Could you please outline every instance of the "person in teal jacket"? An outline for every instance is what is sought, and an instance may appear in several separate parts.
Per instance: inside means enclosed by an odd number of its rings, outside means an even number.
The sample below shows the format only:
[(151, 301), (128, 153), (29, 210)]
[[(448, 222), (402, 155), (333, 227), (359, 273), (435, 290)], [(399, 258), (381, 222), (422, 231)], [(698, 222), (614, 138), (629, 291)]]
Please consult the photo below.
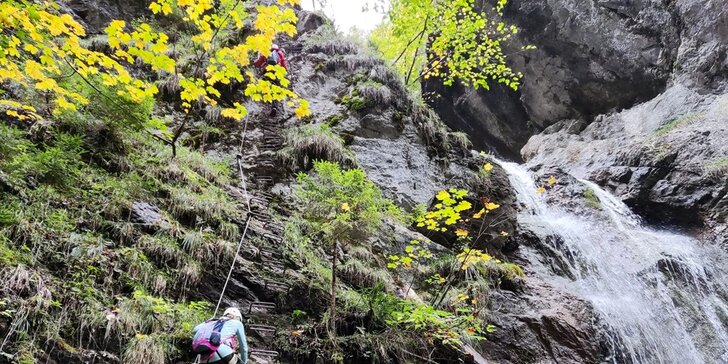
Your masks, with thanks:
[[(220, 336), (222, 339), (222, 343), (216, 352), (209, 359), (201, 361), (201, 363), (236, 364), (247, 364), (249, 351), (243, 324), (242, 323), (242, 315), (239, 309), (232, 307), (226, 309), (220, 318), (224, 323), (220, 331)], [(203, 323), (194, 327), (194, 337), (193, 341), (197, 341), (206, 330), (201, 330), (204, 326), (210, 323)]]

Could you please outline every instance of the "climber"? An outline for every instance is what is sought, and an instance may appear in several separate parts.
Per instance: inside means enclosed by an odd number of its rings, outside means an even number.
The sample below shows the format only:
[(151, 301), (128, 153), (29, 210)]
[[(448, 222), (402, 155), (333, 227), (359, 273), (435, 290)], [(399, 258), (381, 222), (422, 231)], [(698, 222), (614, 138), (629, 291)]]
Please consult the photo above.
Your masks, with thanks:
[(272, 44), (270, 51), (271, 51), (271, 55), (267, 57), (262, 54), (259, 54), (259, 58), (255, 61), (254, 66), (264, 70), (268, 65), (279, 65), (288, 71), (288, 64), (285, 58), (284, 53), (277, 44)]
[(239, 364), (247, 364), (248, 360), (248, 346), (242, 322), (242, 315), (239, 309), (232, 307), (225, 310), (222, 316), (218, 319), (209, 320), (195, 327), (192, 348), (194, 353), (200, 355), (200, 363)]
[[(258, 59), (254, 62), (254, 66), (258, 67), (261, 72), (265, 72), (265, 71), (269, 65), (279, 65), (288, 71), (288, 64), (285, 58), (284, 53), (277, 44), (272, 44), (270, 51), (272, 53), (267, 57), (260, 53)], [(278, 109), (282, 109), (282, 104), (278, 101), (273, 101), (270, 116), (275, 117), (278, 112)], [(279, 80), (274, 80), (273, 83), (280, 86)]]

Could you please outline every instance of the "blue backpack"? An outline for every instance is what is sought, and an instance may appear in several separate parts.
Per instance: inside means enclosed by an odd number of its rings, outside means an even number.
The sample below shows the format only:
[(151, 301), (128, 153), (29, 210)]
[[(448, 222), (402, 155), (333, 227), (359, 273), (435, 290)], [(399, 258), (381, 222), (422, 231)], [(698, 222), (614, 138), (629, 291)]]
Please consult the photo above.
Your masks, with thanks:
[(278, 65), (280, 61), (280, 57), (279, 52), (278, 50), (272, 50), (271, 54), (267, 59), (267, 63), (270, 65)]
[(216, 353), (222, 344), (221, 331), (226, 320), (211, 320), (206, 322), (204, 326), (200, 330), (200, 337), (192, 342), (192, 348), (194, 353), (200, 355), (202, 360), (208, 360)]

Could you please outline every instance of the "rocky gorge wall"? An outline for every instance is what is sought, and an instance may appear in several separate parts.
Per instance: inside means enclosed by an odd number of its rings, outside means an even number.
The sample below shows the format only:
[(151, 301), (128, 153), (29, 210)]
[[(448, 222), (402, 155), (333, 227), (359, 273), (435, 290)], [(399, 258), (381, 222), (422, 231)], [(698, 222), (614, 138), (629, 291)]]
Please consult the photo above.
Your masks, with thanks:
[[(418, 204), (429, 205), (437, 192), (442, 188), (455, 186), (469, 189), (473, 196), (486, 196), (500, 203), (504, 214), (496, 232), (503, 231), (508, 233), (507, 237), (489, 234), (485, 247), (492, 253), (514, 262), (524, 268), (526, 275), (519, 286), (501, 285), (488, 293), (489, 322), (498, 327), (484, 342), (474, 346), (485, 359), (498, 363), (599, 363), (611, 355), (604, 332), (596, 323), (597, 319), (589, 304), (549, 282), (540, 275), (550, 258), (548, 251), (550, 242), (516, 226), (516, 213), (520, 206), (506, 174), (497, 164), (487, 186), (473, 185), (473, 174), (485, 161), (478, 153), (465, 151), (453, 142), (454, 138), (448, 130), (439, 130), (440, 120), (434, 115), (420, 115), (403, 92), (401, 85), (380, 60), (361, 48), (344, 41), (320, 36), (325, 30), (301, 24), (300, 29), (312, 29), (297, 41), (307, 45), (293, 57), (296, 91), (304, 97), (311, 100), (316, 122), (326, 120), (335, 132), (343, 137), (355, 156), (358, 166), (394, 200), (403, 207), (412, 207)], [(341, 100), (354, 94), (378, 101), (361, 107)], [(301, 15), (305, 22), (318, 23), (313, 15)], [(372, 91), (365, 78), (379, 82)], [(542, 176), (544, 181), (551, 175), (545, 171)]]
[(515, 53), (511, 58), (512, 66), (525, 74), (522, 88), (516, 93), (496, 87), (491, 92), (441, 87), (433, 81), (424, 85), (424, 89), (435, 93), (433, 105), (449, 126), (471, 134), (475, 145), (494, 150), (507, 157), (526, 160), (531, 166), (558, 165), (579, 177), (588, 178), (608, 187), (652, 223), (699, 227), (707, 221), (724, 222), (726, 217), (726, 143), (728, 59), (728, 6), (722, 1), (703, 0), (661, 1), (585, 1), (551, 0), (527, 1), (513, 0), (507, 8), (505, 17), (522, 28), (511, 47), (513, 52), (525, 44), (537, 45), (537, 51)]
[[(492, 149), (507, 157), (526, 159), (538, 171), (541, 182), (556, 174), (563, 183), (577, 184), (565, 171), (608, 187), (653, 222), (693, 227), (709, 226), (718, 235), (727, 210), (725, 171), (727, 101), (725, 94), (726, 64), (726, 8), (722, 1), (626, 1), (512, 0), (506, 14), (523, 29), (518, 43), (538, 45), (537, 51), (514, 56), (514, 67), (526, 73), (524, 86), (518, 94), (496, 88), (489, 93), (425, 84), (426, 89), (441, 94), (432, 105), (449, 127), (468, 132), (477, 149)], [(613, 355), (590, 304), (546, 280), (546, 271), (560, 271), (552, 246), (560, 244), (557, 236), (545, 238), (516, 225), (516, 210), (523, 210), (504, 171), (496, 166), (491, 184), (476, 186), (470, 180), (485, 160), (440, 124), (438, 118), (411, 104), (400, 83), (382, 61), (353, 43), (326, 39), (318, 30), (326, 22), (318, 16), (300, 11), (299, 38), (285, 41), (293, 66), (294, 87), (301, 96), (311, 101), (315, 124), (327, 123), (344, 141), (360, 168), (399, 205), (407, 208), (429, 203), (440, 188), (455, 186), (469, 188), (476, 194), (490, 196), (502, 204), (505, 219), (497, 231), (507, 231), (509, 238), (490, 234), (489, 251), (522, 266), (526, 273), (521, 286), (497, 286), (489, 294), (490, 321), (498, 327), (478, 349), (485, 358), (497, 363), (601, 363)], [(103, 7), (84, 1), (71, 3), (92, 28), (100, 12), (116, 12), (121, 5)], [(553, 198), (579, 212), (589, 211), (583, 191), (564, 186), (565, 193)], [(290, 195), (291, 172), (276, 168), (288, 181), (274, 186), (272, 193), (285, 201)], [(396, 244), (404, 245), (414, 233), (398, 225)], [(235, 296), (252, 296), (244, 291), (262, 285), (244, 282), (235, 286)], [(235, 274), (245, 277), (256, 268), (250, 265)], [(229, 146), (219, 144), (212, 153), (228, 153)], [(225, 303), (235, 304), (237, 297), (225, 297)], [(217, 291), (205, 295), (215, 299)], [(556, 164), (562, 171), (549, 169)], [(294, 126), (289, 119), (284, 127)]]
[[(700, 238), (699, 245), (724, 252), (728, 244), (728, 142), (728, 5), (723, 1), (698, 0), (668, 1), (627, 1), (511, 0), (505, 16), (522, 29), (511, 46), (511, 65), (525, 74), (523, 85), (517, 93), (495, 86), (491, 91), (475, 91), (458, 86), (446, 87), (430, 79), (422, 88), (433, 95), (429, 101), (448, 126), (469, 133), (476, 147), (492, 150), (504, 157), (521, 161), (538, 176), (559, 175), (559, 180), (578, 185), (574, 177), (595, 182), (621, 199), (650, 226), (683, 232)], [(542, 238), (528, 239), (528, 230), (519, 225), (522, 239), (519, 255), (527, 255), (523, 266), (531, 268), (534, 276), (545, 277), (544, 271), (537, 273), (540, 262), (559, 261), (551, 249), (561, 246), (560, 238), (550, 244)], [(550, 201), (587, 217), (592, 213), (587, 205), (599, 203), (591, 192), (570, 186), (567, 193), (549, 197)], [(599, 349), (597, 338), (575, 345), (603, 355), (582, 357), (574, 362), (599, 362), (610, 355)], [(521, 45), (534, 44), (539, 48), (531, 52), (517, 52)], [(549, 336), (563, 343), (568, 334), (552, 332)], [(570, 312), (587, 312), (565, 303), (560, 309)], [(555, 275), (573, 279), (556, 264)], [(542, 297), (555, 297), (553, 292), (544, 292)], [(553, 357), (542, 362), (562, 362)], [(511, 356), (503, 362), (519, 362)], [(616, 358), (618, 362), (631, 362), (626, 358)], [(522, 362), (539, 362), (531, 357)]]
[[(472, 134), (475, 145), (492, 148), (505, 156), (517, 158), (530, 136), (561, 120), (572, 119), (590, 123), (599, 115), (621, 110), (652, 99), (678, 83), (701, 94), (720, 94), (725, 92), (728, 67), (727, 47), (728, 21), (724, 2), (711, 0), (655, 1), (646, 0), (629, 1), (511, 0), (506, 8), (505, 19), (519, 26), (520, 31), (505, 52), (510, 55), (511, 66), (524, 73), (524, 82), (519, 92), (511, 92), (498, 86), (489, 91), (474, 91), (460, 87), (444, 88), (434, 80), (424, 84), (424, 90), (435, 94), (432, 104), (448, 125)], [(535, 51), (519, 51), (522, 45), (536, 45)]]

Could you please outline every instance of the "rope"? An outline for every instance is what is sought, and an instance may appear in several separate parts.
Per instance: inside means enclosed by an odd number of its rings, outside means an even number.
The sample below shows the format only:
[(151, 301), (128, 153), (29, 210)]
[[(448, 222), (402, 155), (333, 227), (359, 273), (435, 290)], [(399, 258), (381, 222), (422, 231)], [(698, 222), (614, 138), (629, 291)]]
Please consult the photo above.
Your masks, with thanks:
[(247, 187), (244, 175), (241, 162), (242, 158), (242, 154), (238, 154), (237, 162), (241, 181), (246, 201), (247, 210), (249, 214), (247, 215), (250, 215), (251, 209), (250, 201), (251, 199), (248, 193), (247, 188)]
[[(219, 298), (212, 318), (216, 317), (231, 277), (239, 252), (246, 237), (250, 222), (252, 218), (250, 202), (250, 197), (248, 193), (246, 182), (241, 163), (242, 155), (242, 144), (237, 157), (238, 170), (246, 201), (248, 214), (246, 220), (245, 227), (239, 242), (224, 285)], [(247, 123), (245, 123), (245, 127), (243, 131), (243, 144), (245, 141), (247, 130)]]
[(246, 236), (250, 221), (253, 216), (249, 215), (247, 216), (245, 228), (239, 243), (232, 263), (225, 282), (215, 309), (215, 311), (212, 317), (213, 319), (216, 317), (224, 295), (232, 274), (239, 252), (244, 241)]

